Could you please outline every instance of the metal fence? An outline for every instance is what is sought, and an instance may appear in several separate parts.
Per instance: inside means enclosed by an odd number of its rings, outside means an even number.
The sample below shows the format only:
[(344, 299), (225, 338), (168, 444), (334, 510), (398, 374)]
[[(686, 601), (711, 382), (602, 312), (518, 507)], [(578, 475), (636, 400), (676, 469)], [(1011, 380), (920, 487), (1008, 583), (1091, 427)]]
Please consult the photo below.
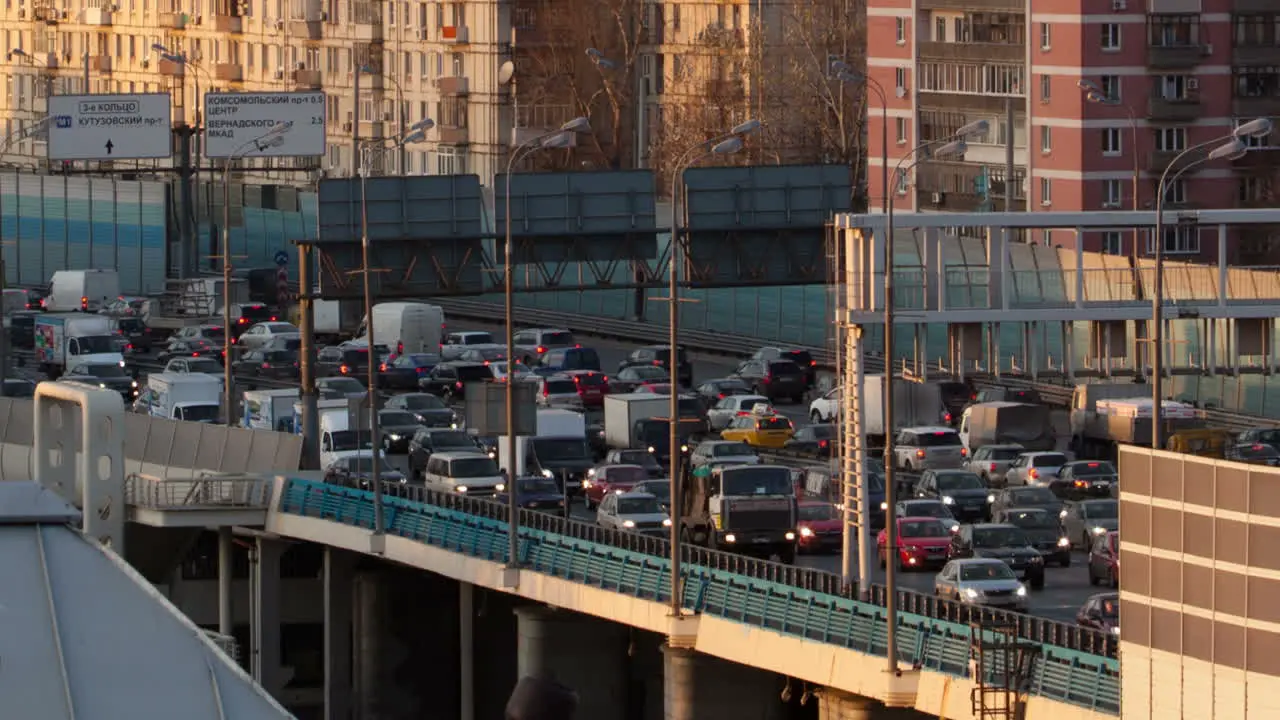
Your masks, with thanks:
[(233, 476), (205, 474), (195, 478), (170, 479), (137, 473), (133, 473), (126, 478), (125, 489), (127, 505), (160, 510), (227, 508), (256, 508), (266, 509), (270, 504), (273, 481), (261, 476)]

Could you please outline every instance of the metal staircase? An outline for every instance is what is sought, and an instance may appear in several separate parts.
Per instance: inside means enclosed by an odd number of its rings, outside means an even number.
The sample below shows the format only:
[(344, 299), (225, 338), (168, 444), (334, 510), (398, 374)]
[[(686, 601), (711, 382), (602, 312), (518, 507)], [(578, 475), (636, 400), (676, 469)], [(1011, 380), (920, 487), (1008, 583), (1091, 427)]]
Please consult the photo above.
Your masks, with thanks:
[(1019, 640), (1017, 628), (1009, 625), (997, 625), (974, 622), (971, 626), (971, 675), (975, 685), (972, 691), (972, 713), (977, 720), (1021, 720), (1025, 717), (1026, 705), (1025, 699), (1037, 655), (1041, 649), (1038, 645)]

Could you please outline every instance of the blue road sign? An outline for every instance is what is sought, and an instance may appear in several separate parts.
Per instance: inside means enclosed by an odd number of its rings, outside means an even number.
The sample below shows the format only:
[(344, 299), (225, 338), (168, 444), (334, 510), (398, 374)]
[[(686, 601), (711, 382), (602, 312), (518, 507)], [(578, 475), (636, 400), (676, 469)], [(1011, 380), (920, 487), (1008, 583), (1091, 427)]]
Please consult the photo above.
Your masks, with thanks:
[(289, 257), (286, 251), (280, 250), (274, 254), (274, 261), (277, 266), (283, 267), (288, 265)]

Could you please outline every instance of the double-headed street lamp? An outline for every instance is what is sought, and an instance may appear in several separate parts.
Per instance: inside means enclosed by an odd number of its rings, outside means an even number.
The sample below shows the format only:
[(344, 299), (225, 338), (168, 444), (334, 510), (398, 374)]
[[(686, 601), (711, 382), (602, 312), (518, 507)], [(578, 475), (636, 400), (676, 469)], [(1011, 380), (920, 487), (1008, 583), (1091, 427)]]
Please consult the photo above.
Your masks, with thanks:
[(887, 214), (890, 203), (888, 147), (888, 109), (887, 96), (882, 85), (870, 76), (855, 70), (844, 61), (836, 60), (831, 63), (830, 68), (836, 80), (841, 83), (851, 85), (860, 85), (870, 94), (874, 94), (880, 105), (882, 123), (881, 174), (883, 188), (882, 209)]
[(752, 119), (740, 124), (723, 134), (693, 146), (681, 155), (672, 168), (671, 206), (672, 214), (668, 261), (669, 301), (669, 357), (667, 362), (671, 385), (668, 423), (669, 427), (670, 483), (670, 516), (672, 520), (670, 529), (671, 567), (670, 610), (672, 617), (679, 618), (682, 613), (681, 580), (681, 533), (682, 493), (681, 466), (682, 455), (680, 439), (679, 376), (680, 361), (678, 328), (679, 324), (679, 302), (680, 234), (682, 214), (687, 214), (687, 203), (680, 202), (684, 172), (701, 160), (714, 155), (726, 155), (736, 153), (744, 147), (744, 137), (758, 132), (762, 125), (759, 120)]
[[(424, 119), (409, 126), (406, 132), (390, 140), (380, 139), (367, 141), (360, 146), (360, 184), (361, 226), (363, 298), (368, 359), (366, 380), (367, 388), (365, 396), (368, 405), (371, 457), (370, 484), (374, 494), (375, 525), (374, 534), (379, 537), (385, 535), (385, 519), (381, 481), (381, 467), (384, 457), (380, 451), (377, 401), (377, 374), (378, 364), (376, 355), (372, 304), (370, 253), (370, 241), (368, 229), (367, 180), (374, 156), (384, 154), (390, 150), (402, 150), (407, 145), (424, 141), (426, 131), (434, 127), (434, 120)], [(307, 278), (300, 278), (300, 282), (307, 283)]]
[[(1164, 353), (1163, 310), (1164, 217), (1163, 213), (1168, 185), (1189, 170), (1203, 163), (1221, 159), (1234, 160), (1244, 156), (1249, 148), (1244, 140), (1267, 137), (1274, 127), (1270, 119), (1260, 118), (1237, 126), (1232, 133), (1189, 147), (1176, 155), (1162, 173), (1157, 188), (1156, 206), (1154, 287), (1152, 297), (1151, 361), (1152, 379), (1152, 449), (1162, 450), (1163, 357)], [(1181, 161), (1190, 154), (1208, 149), (1204, 156), (1180, 166)]]
[[(891, 560), (886, 563), (887, 657), (889, 673), (897, 673), (898, 659), (896, 636), (896, 577), (898, 549), (897, 543), (894, 438), (894, 340), (895, 302), (893, 285), (894, 267), (894, 240), (893, 203), (891, 199), (887, 206), (884, 247), (884, 411), (885, 444), (884, 448), (886, 555)], [(965, 124), (950, 136), (919, 144), (899, 160), (890, 179), (890, 187), (885, 190), (892, 198), (906, 173), (922, 160), (944, 157), (963, 157), (967, 149), (966, 139), (987, 133), (990, 125), (985, 119)], [(862, 388), (853, 388), (846, 391), (861, 392)], [(927, 152), (929, 157), (916, 157)]]
[(514, 337), (514, 272), (511, 203), (511, 186), (513, 169), (519, 160), (537, 151), (569, 147), (573, 134), (590, 130), (590, 120), (585, 117), (576, 117), (563, 124), (558, 129), (541, 134), (511, 149), (506, 169), (505, 184), (505, 223), (504, 294), (506, 371), (505, 404), (505, 419), (507, 451), (505, 462), (507, 467), (506, 490), (508, 494), (509, 522), (509, 554), (507, 566), (513, 570), (520, 566), (518, 548), (519, 506), (517, 495), (518, 476), (522, 463), (518, 459), (521, 449), (516, 437), (516, 414), (514, 385), (517, 379)]
[[(1112, 107), (1118, 107), (1125, 111), (1130, 129), (1133, 158), (1132, 178), (1131, 179), (1132, 207), (1136, 212), (1140, 207), (1140, 187), (1141, 169), (1138, 138), (1138, 126), (1136, 116), (1132, 108), (1117, 97), (1108, 94), (1098, 85), (1090, 80), (1082, 79), (1077, 82), (1077, 87), (1082, 91), (1087, 102)], [(1135, 271), (1137, 270), (1137, 260), (1140, 256), (1139, 243), (1140, 231), (1135, 227), (1132, 241), (1133, 245), (1131, 253)]]

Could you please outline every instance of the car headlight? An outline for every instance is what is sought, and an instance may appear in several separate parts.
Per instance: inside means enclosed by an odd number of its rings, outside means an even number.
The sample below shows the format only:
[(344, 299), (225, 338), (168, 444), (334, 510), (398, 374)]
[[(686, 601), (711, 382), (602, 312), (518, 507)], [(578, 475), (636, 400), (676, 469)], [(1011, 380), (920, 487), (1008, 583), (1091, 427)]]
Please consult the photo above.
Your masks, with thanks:
[(137, 381), (135, 380), (133, 381), (132, 381), (131, 385), (133, 388), (137, 388), (139, 385)]
[(496, 459), (496, 455), (497, 455), (496, 451), (492, 450), (491, 450), (489, 451), (488, 452), (488, 456), (492, 459)]
[(562, 507), (564, 506), (564, 502), (563, 500), (560, 500), (556, 501), (556, 506), (558, 507)]
[(689, 449), (687, 445), (682, 445), (680, 449), (681, 449), (681, 452), (688, 452)]
[(1111, 629), (1111, 634), (1117, 636), (1121, 635), (1120, 634), (1120, 630), (1119, 626), (1113, 626)]
[(505, 491), (506, 487), (504, 483), (499, 483), (495, 485), (495, 489), (497, 492), (501, 492)]
[(465, 493), (469, 490), (468, 486), (463, 485), (455, 486), (455, 491), (459, 493)]
[(1061, 548), (1065, 548), (1070, 546), (1070, 542), (1069, 538), (1063, 537), (1059, 539), (1057, 545)]
[(1016, 591), (1016, 595), (1019, 597), (1025, 597), (1027, 594), (1027, 590), (1025, 586), (1019, 585)]
[(795, 532), (787, 531), (784, 536), (787, 541), (793, 541), (797, 538)]
[(671, 527), (673, 523), (671, 519), (669, 518), (665, 518), (662, 523), (664, 527)]
[(988, 503), (994, 503), (995, 499), (995, 498), (994, 494), (989, 494), (986, 499), (987, 504)]
[(1092, 528), (1092, 533), (1096, 535), (1104, 534), (1107, 530), (1103, 527), (1098, 526)]
[(953, 533), (958, 533), (960, 529), (960, 525), (958, 524), (953, 524), (950, 528), (950, 532)]
[(1066, 509), (1062, 509), (1059, 514), (1060, 519), (1065, 518), (1068, 514)]
[(970, 599), (975, 599), (979, 597), (979, 592), (972, 588), (965, 588), (964, 591), (965, 596)]
[(1032, 556), (1029, 560), (1031, 564), (1038, 564), (1043, 563), (1043, 559), (1039, 554)]
[(589, 480), (583, 480), (581, 483), (582, 488), (585, 489), (589, 489), (593, 485), (591, 481)]
[(395, 433), (394, 433), (390, 433), (392, 434), (389, 434), (390, 439), (394, 441), (399, 441), (404, 438), (399, 434)]
[(954, 504), (954, 498), (950, 496), (943, 496), (942, 499), (943, 504), (950, 505)]
[(451, 429), (458, 429), (458, 424), (457, 422), (453, 422), (450, 426)]
[(596, 468), (592, 468), (587, 471), (587, 476), (590, 477), (594, 476), (596, 473)]
[(884, 502), (880, 503), (880, 509), (883, 511), (887, 511), (888, 507), (888, 506), (887, 502)]
[(814, 533), (811, 528), (807, 527), (801, 527), (799, 532), (800, 532), (801, 537), (812, 537)]
[(100, 383), (100, 388), (106, 389), (105, 388), (108, 386), (104, 383)]
[(649, 453), (655, 453), (655, 449), (654, 446), (649, 446), (647, 449)]
[(631, 520), (624, 520), (622, 524), (627, 528), (635, 528), (635, 522)]
[(731, 533), (725, 535), (725, 543), (736, 543), (736, 536)]
[(542, 471), (542, 475), (547, 478), (551, 478), (554, 476), (552, 471), (548, 469), (543, 469)]

